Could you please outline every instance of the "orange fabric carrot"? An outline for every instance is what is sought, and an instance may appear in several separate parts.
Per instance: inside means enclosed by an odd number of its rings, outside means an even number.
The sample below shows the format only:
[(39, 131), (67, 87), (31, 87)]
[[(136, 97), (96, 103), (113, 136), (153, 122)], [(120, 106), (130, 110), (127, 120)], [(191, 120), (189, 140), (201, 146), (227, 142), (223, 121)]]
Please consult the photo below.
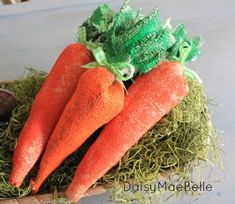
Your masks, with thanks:
[(32, 181), (32, 191), (37, 192), (42, 183), (53, 170), (61, 164), (66, 157), (72, 153), (97, 129), (108, 122), (122, 110), (124, 103), (124, 90), (121, 83), (115, 79), (115, 75), (105, 68), (99, 67), (87, 71), (81, 76), (76, 89), (73, 95), (66, 106), (47, 144), (46, 150), (41, 161), (39, 170), (35, 181)]
[(93, 58), (91, 53), (84, 45), (76, 43), (77, 44), (72, 44), (65, 48), (54, 65), (45, 82), (41, 89), (37, 95), (32, 107), (30, 114), (21, 133), (14, 153), (12, 170), (10, 178), (10, 183), (15, 186), (19, 187), (30, 170), (34, 165), (40, 156), (45, 147), (49, 137), (56, 123), (66, 104), (72, 95), (76, 87), (78, 79), (88, 69), (81, 68), (81, 66), (90, 62)]
[(181, 65), (179, 63), (165, 62), (160, 64), (157, 68), (151, 70), (149, 73), (139, 76), (136, 81), (132, 84), (128, 90), (128, 94), (125, 99), (125, 104), (123, 110), (109, 123), (107, 125), (93, 145), (92, 145), (79, 165), (72, 181), (66, 192), (67, 197), (74, 202), (79, 200), (90, 186), (96, 182), (100, 178), (117, 163), (126, 152), (153, 126), (166, 114), (187, 94), (188, 88), (186, 80), (183, 74)]

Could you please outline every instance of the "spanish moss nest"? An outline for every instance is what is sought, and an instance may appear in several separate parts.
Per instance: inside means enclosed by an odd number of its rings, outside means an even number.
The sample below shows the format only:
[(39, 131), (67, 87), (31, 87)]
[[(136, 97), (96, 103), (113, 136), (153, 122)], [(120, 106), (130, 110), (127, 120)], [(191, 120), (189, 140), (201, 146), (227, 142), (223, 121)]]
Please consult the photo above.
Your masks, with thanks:
[[(208, 109), (209, 101), (205, 95), (202, 86), (196, 81), (188, 80), (190, 91), (183, 101), (150, 130), (145, 135), (122, 159), (118, 164), (114, 167), (102, 178), (94, 185), (105, 184), (117, 190), (112, 191), (112, 200), (122, 203), (130, 203), (134, 200), (138, 200), (141, 203), (147, 203), (148, 198), (135, 194), (126, 196), (122, 189), (117, 185), (124, 181), (131, 180), (136, 183), (151, 182), (160, 179), (159, 175), (178, 175), (178, 182), (191, 178), (192, 170), (197, 166), (202, 166), (209, 163), (214, 163), (219, 160), (218, 136), (211, 124), (210, 117)], [(0, 84), (0, 88), (4, 88), (15, 93), (19, 101), (18, 105), (13, 111), (9, 121), (5, 122), (0, 122), (0, 199), (19, 196), (25, 196), (29, 194), (31, 190), (29, 182), (31, 178), (35, 176), (38, 168), (38, 163), (36, 164), (20, 188), (11, 187), (8, 181), (11, 169), (13, 152), (20, 132), (26, 120), (35, 96), (39, 90), (44, 81), (46, 73), (29, 69), (24, 77), (12, 83), (4, 83)], [(101, 128), (88, 139), (79, 150), (65, 160), (46, 181), (42, 187), (40, 193), (60, 191), (64, 191), (70, 182), (78, 164), (90, 145), (94, 142), (102, 128)]]

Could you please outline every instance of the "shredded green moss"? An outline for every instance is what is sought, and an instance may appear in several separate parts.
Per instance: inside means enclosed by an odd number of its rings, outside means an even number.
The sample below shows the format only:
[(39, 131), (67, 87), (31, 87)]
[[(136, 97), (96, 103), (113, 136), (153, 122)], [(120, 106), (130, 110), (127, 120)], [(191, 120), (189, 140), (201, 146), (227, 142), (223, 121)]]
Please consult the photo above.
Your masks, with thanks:
[[(151, 182), (159, 178), (159, 174), (166, 174), (170, 171), (180, 176), (178, 180), (182, 181), (190, 178), (193, 169), (197, 166), (203, 166), (204, 163), (214, 162), (219, 160), (218, 137), (210, 122), (210, 117), (208, 109), (209, 101), (205, 95), (202, 87), (198, 82), (189, 80), (189, 93), (180, 104), (176, 107), (158, 123), (127, 153), (118, 164), (114, 167), (102, 178), (94, 185), (103, 184), (107, 184), (113, 187), (112, 192), (112, 200), (122, 203), (131, 203), (134, 199), (142, 203), (147, 203), (147, 200), (153, 195), (140, 195), (140, 193), (126, 194), (118, 183), (129, 180), (135, 180), (136, 183)], [(13, 152), (20, 132), (29, 113), (34, 98), (44, 81), (46, 73), (29, 69), (25, 77), (9, 84), (0, 84), (0, 88), (5, 88), (15, 93), (19, 101), (19, 103), (13, 111), (9, 121), (5, 122), (0, 122), (0, 199), (18, 196), (25, 196), (29, 194), (31, 189), (29, 183), (30, 179), (34, 177), (38, 167), (38, 163), (32, 170), (26, 179), (21, 188), (16, 188), (9, 185), (8, 181), (11, 168)], [(64, 191), (70, 182), (78, 164), (89, 147), (99, 134), (102, 128), (92, 135), (79, 150), (65, 160), (46, 181), (41, 188), (40, 193), (59, 191)]]
[(28, 187), (28, 181), (24, 184), (22, 188), (16, 188), (11, 186), (8, 182), (8, 180), (11, 168), (13, 150), (14, 150), (17, 140), (17, 138), (30, 110), (32, 102), (33, 102), (34, 98), (41, 86), (44, 81), (45, 76), (45, 72), (37, 72), (32, 69), (27, 69), (27, 76), (23, 79), (18, 80), (13, 83), (9, 84), (5, 83), (0, 84), (0, 88), (6, 89), (12, 91), (16, 96), (19, 101), (18, 105), (13, 111), (9, 121), (5, 122), (0, 122), (0, 198), (5, 198), (15, 196), (24, 196), (30, 193), (30, 187)]

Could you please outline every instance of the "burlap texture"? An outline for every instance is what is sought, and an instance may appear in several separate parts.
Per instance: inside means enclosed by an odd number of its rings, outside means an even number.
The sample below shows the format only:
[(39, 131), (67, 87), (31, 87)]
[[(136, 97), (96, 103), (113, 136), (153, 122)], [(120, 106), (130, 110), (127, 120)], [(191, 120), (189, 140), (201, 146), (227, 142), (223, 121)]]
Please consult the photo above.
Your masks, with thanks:
[(87, 70), (81, 67), (81, 66), (91, 61), (92, 57), (91, 53), (87, 50), (85, 46), (77, 43), (66, 47), (54, 65), (43, 86), (37, 95), (32, 107), (30, 114), (19, 137), (17, 146), (16, 147), (13, 158), (13, 165), (10, 180), (11, 184), (19, 187), (28, 173), (39, 158), (45, 147), (49, 137), (61, 114), (66, 104), (72, 95), (76, 87), (78, 79)]
[(113, 74), (105, 68), (95, 68), (87, 71), (81, 76), (76, 89), (73, 95), (66, 106), (47, 144), (46, 150), (41, 161), (39, 170), (36, 179), (33, 183), (33, 191), (37, 191), (42, 183), (49, 174), (64, 161), (64, 159), (79, 148), (88, 137), (100, 127), (109, 122), (113, 118), (122, 110), (124, 103), (124, 90), (122, 84), (116, 80)]
[(150, 71), (149, 73), (139, 76), (135, 82), (131, 85), (125, 98), (125, 105), (123, 110), (108, 124), (106, 126), (98, 138), (88, 151), (78, 167), (72, 182), (66, 191), (66, 195), (73, 201), (79, 200), (86, 190), (100, 178), (121, 159), (124, 154), (153, 126), (166, 114), (181, 101), (188, 91), (188, 86), (180, 64), (176, 62), (165, 62), (160, 64), (157, 68)]

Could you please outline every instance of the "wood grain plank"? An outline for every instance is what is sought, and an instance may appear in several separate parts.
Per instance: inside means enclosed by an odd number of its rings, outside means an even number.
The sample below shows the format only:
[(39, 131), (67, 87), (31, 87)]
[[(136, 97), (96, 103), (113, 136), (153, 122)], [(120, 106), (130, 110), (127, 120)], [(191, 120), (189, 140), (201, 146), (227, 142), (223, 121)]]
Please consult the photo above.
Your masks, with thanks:
[(37, 195), (35, 196), (41, 203), (51, 201), (53, 200), (53, 194), (40, 194), (42, 195)]
[[(85, 194), (82, 196), (85, 197), (92, 196), (101, 194), (107, 192), (107, 188), (103, 186), (99, 185), (94, 188), (89, 188)], [(42, 202), (48, 202), (53, 201), (54, 197), (55, 196), (51, 193), (47, 194), (43, 194), (35, 195), (35, 199), (36, 197), (40, 202), (44, 203)], [(64, 196), (64, 193), (58, 193), (58, 196)]]
[(34, 196), (29, 196), (27, 197), (21, 198), (17, 198), (17, 199), (19, 203), (20, 204), (41, 204), (41, 202)]
[(106, 192), (107, 192), (107, 188), (106, 188), (103, 186), (99, 185), (94, 188), (89, 188), (85, 194), (82, 196), (85, 197), (92, 196), (102, 194)]
[(5, 200), (0, 200), (0, 204), (18, 204), (20, 203), (16, 200), (18, 199), (7, 199)]

